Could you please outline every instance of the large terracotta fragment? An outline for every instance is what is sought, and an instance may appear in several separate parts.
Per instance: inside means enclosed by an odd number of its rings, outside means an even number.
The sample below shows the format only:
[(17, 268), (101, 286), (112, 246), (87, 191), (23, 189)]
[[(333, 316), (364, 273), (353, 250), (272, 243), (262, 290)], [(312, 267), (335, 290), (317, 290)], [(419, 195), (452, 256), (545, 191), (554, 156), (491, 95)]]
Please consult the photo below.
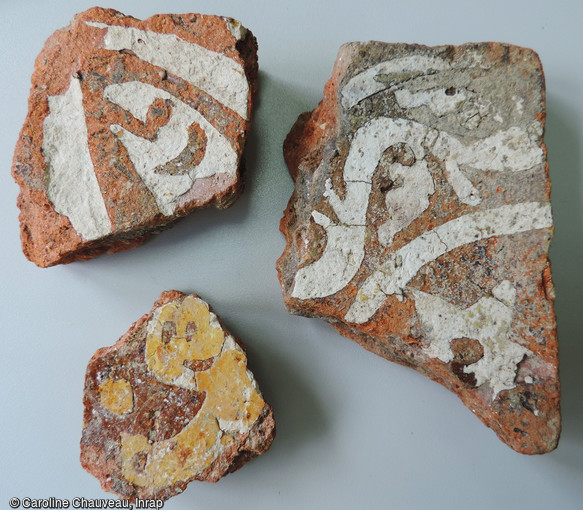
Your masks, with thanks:
[(153, 499), (164, 500), (183, 491), (191, 480), (216, 481), (268, 449), (275, 435), (275, 424), (271, 407), (264, 401), (256, 381), (248, 368), (244, 345), (228, 333), (208, 305), (197, 296), (171, 291), (162, 293), (152, 310), (135, 323), (113, 346), (98, 350), (88, 364), (84, 392), (84, 419), (81, 443), (81, 460), (83, 467), (98, 478), (103, 488), (125, 499)]
[(47, 41), (36, 62), (29, 102), (29, 111), (15, 151), (12, 173), (21, 189), (19, 199), (22, 244), (25, 255), (38, 265), (44, 267), (134, 247), (195, 209), (212, 205), (226, 209), (242, 191), (241, 176), (242, 154), (251, 119), (252, 100), (256, 87), (257, 68), (256, 41), (252, 34), (233, 19), (194, 14), (178, 15), (157, 15), (142, 21), (109, 9), (94, 8), (77, 15), (69, 26), (54, 33)]
[(546, 150), (543, 140), (545, 115), (544, 80), (539, 58), (532, 50), (504, 44), (490, 43), (435, 47), (373, 42), (342, 45), (321, 104), (312, 112), (301, 115), (285, 141), (284, 154), (296, 187), (280, 225), (288, 245), (277, 264), (286, 306), (291, 313), (321, 318), (372, 352), (415, 369), (451, 390), (510, 447), (522, 453), (545, 453), (556, 447), (560, 431), (558, 352), (548, 249), (553, 232)]

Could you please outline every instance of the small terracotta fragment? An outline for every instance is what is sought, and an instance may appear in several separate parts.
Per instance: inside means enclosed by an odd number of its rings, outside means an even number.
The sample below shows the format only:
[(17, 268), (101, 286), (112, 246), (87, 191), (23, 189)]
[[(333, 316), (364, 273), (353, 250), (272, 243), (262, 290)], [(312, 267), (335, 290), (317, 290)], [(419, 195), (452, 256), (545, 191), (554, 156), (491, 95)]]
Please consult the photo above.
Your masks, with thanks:
[(234, 19), (194, 14), (158, 15), (142, 21), (109, 9), (93, 8), (76, 16), (69, 26), (57, 31), (48, 39), (35, 64), (27, 116), (14, 155), (12, 175), (20, 187), (19, 199), (22, 244), (25, 255), (39, 266), (45, 267), (132, 248), (196, 209), (213, 205), (220, 209), (229, 207), (242, 191), (241, 171), (243, 150), (250, 124), (257, 74), (256, 38)]
[(103, 488), (128, 500), (145, 499), (165, 500), (183, 491), (191, 480), (216, 482), (223, 476), (238, 469), (250, 459), (268, 450), (275, 436), (275, 425), (272, 408), (264, 401), (254, 377), (248, 369), (245, 347), (227, 331), (207, 304), (194, 294), (186, 295), (176, 290), (162, 293), (152, 310), (135, 323), (114, 346), (98, 350), (87, 365), (84, 394), (84, 420), (81, 444), (81, 462), (84, 468), (98, 478)]
[(538, 56), (531, 50), (497, 42), (435, 47), (371, 42), (342, 45), (321, 104), (312, 112), (301, 115), (284, 142), (284, 154), (296, 187), (280, 225), (288, 245), (277, 264), (286, 306), (291, 313), (321, 318), (372, 352), (415, 369), (456, 393), (462, 401), (510, 447), (525, 454), (546, 453), (556, 447), (560, 431), (558, 349), (548, 248), (553, 232), (547, 159), (543, 137), (545, 116), (544, 79)]

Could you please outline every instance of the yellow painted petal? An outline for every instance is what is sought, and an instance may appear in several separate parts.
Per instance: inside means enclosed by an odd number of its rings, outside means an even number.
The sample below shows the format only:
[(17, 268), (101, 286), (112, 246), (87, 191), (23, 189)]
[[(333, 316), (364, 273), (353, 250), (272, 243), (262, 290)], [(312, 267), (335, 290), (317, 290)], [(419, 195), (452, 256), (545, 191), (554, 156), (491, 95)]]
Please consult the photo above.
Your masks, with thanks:
[(133, 395), (133, 389), (130, 383), (126, 380), (122, 378), (117, 380), (109, 379), (106, 380), (99, 385), (100, 401), (103, 406), (111, 412), (118, 415), (122, 415), (130, 413), (133, 411), (134, 402)]

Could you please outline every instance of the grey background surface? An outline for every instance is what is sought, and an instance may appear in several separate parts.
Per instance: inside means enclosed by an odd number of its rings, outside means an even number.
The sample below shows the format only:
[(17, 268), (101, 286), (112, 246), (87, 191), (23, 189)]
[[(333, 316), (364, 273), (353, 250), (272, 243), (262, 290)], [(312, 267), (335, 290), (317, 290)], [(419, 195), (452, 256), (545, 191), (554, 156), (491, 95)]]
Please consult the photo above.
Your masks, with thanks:
[[(85, 365), (97, 348), (112, 344), (149, 308), (161, 291), (174, 288), (202, 295), (249, 348), (250, 365), (276, 414), (279, 433), (270, 451), (216, 484), (193, 482), (184, 493), (165, 503), (167, 509), (270, 508), (375, 509), (583, 509), (583, 341), (580, 324), (583, 310), (583, 165), (582, 161), (583, 75), (582, 1), (380, 1), (296, 2), (178, 1), (116, 1), (102, 4), (140, 18), (162, 12), (197, 12), (233, 16), (253, 31), (259, 41), (260, 93), (247, 150), (248, 173), (245, 195), (228, 211), (207, 210), (195, 214), (135, 250), (64, 266), (41, 270), (25, 259), (20, 249), (16, 202), (18, 189), (9, 175), (13, 149), (25, 117), (33, 63), (46, 38), (95, 1), (0, 1), (0, 89), (2, 120), (0, 124), (0, 236), (2, 240), (0, 309), (3, 328), (0, 343), (0, 508), (8, 508), (9, 497), (109, 498), (78, 461), (82, 413), (82, 390)], [(299, 113), (316, 107), (340, 45), (349, 40), (373, 40), (435, 44), (495, 40), (533, 47), (542, 59), (547, 81), (547, 134), (556, 232), (551, 251), (557, 300), (563, 394), (563, 436), (556, 452), (536, 457), (521, 456), (508, 448), (449, 392), (415, 372), (372, 355), (322, 322), (286, 314), (274, 265), (285, 245), (277, 226), (293, 187), (282, 157), (281, 143)]]

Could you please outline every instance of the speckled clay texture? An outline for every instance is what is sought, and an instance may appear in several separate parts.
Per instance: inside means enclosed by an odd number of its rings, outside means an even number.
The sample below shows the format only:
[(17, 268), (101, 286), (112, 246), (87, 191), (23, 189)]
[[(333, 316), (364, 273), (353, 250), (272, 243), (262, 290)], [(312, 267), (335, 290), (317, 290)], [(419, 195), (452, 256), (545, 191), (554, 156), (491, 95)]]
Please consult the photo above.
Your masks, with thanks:
[(68, 27), (57, 31), (49, 38), (35, 63), (28, 114), (15, 150), (12, 173), (20, 188), (19, 199), (22, 244), (25, 255), (39, 266), (44, 267), (131, 248), (195, 209), (212, 205), (222, 209), (230, 206), (242, 191), (241, 175), (243, 150), (250, 123), (257, 76), (257, 45), (254, 36), (234, 19), (194, 14), (158, 15), (142, 21), (109, 9), (93, 8), (76, 16)]
[(560, 431), (558, 350), (548, 249), (553, 232), (547, 159), (543, 139), (545, 115), (544, 78), (538, 56), (532, 50), (499, 43), (487, 43), (437, 47), (373, 42), (342, 45), (321, 104), (313, 111), (301, 115), (285, 141), (284, 154), (296, 187), (280, 225), (288, 245), (277, 264), (286, 306), (291, 313), (326, 319), (341, 333), (379, 355), (415, 369), (451, 390), (510, 447), (525, 454), (545, 453), (556, 447)]

